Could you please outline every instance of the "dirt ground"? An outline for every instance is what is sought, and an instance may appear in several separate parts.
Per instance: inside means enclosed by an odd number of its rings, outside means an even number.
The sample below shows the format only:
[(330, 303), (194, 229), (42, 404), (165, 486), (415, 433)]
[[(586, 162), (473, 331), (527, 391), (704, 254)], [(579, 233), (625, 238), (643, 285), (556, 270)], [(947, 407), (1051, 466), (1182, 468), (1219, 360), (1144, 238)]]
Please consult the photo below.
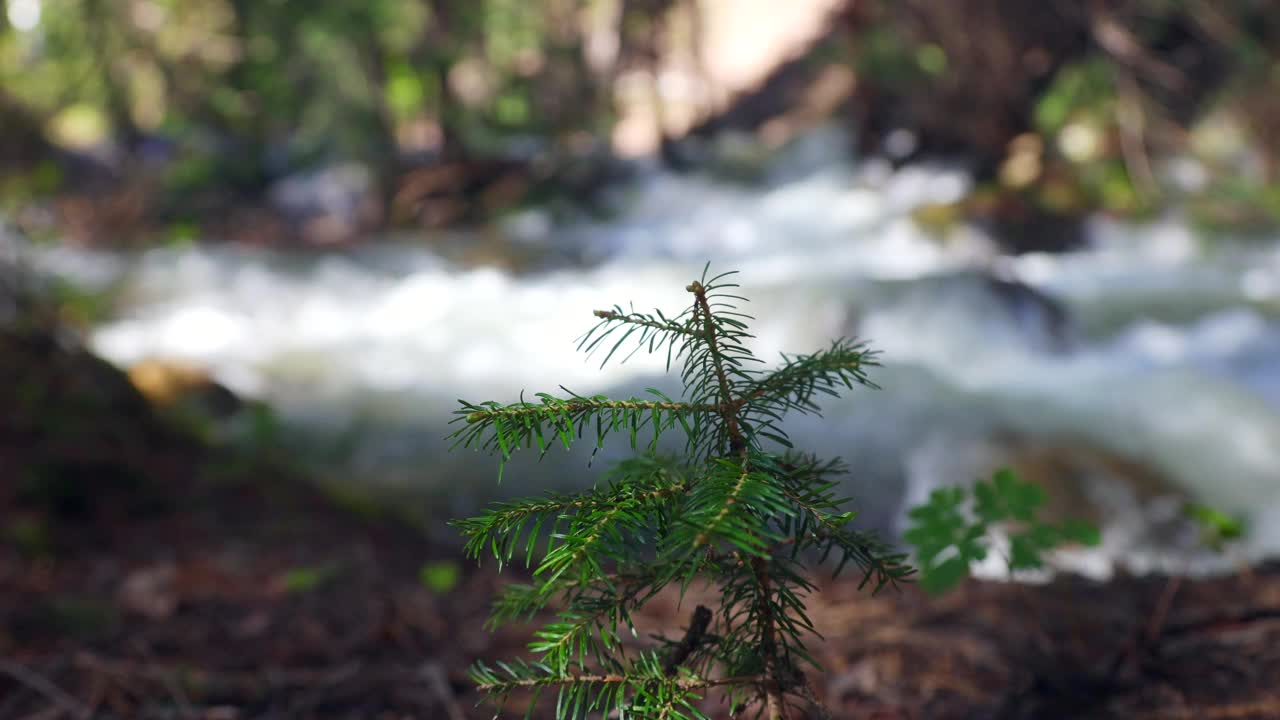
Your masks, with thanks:
[[(464, 671), (477, 658), (495, 659), (520, 653), (529, 629), (517, 627), (490, 635), (482, 623), (500, 578), (458, 558), (453, 547), (433, 547), (426, 532), (384, 515), (355, 512), (301, 481), (245, 475), (187, 487), (182, 503), (60, 528), (42, 549), (11, 541), (0, 548), (0, 718), (491, 718), (495, 708), (479, 705)], [(1103, 585), (1068, 578), (1043, 586), (972, 583), (937, 600), (908, 587), (871, 597), (843, 579), (813, 598), (815, 621), (827, 640), (813, 643), (826, 670), (812, 684), (838, 718), (1280, 718), (1280, 567), (1263, 567), (1246, 576), (1172, 583), (1163, 578), (1123, 579)], [(710, 600), (695, 593), (679, 609), (673, 598), (659, 597), (641, 620), (677, 632), (696, 603)], [(425, 583), (420, 575), (425, 562), (449, 569), (456, 560), (461, 571), (455, 582)], [(6, 513), (10, 530), (28, 526), (33, 515), (11, 507)], [(514, 706), (501, 716), (522, 716)]]

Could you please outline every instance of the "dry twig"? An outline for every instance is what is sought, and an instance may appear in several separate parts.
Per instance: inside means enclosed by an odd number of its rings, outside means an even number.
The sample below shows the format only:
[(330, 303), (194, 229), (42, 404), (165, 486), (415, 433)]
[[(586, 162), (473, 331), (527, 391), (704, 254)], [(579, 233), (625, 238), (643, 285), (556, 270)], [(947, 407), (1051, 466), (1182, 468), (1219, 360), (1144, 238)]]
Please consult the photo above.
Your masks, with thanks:
[(18, 662), (5, 658), (0, 658), (0, 673), (7, 675), (16, 681), (46, 698), (55, 706), (77, 718), (88, 718), (92, 713), (90, 708), (43, 676), (35, 672)]

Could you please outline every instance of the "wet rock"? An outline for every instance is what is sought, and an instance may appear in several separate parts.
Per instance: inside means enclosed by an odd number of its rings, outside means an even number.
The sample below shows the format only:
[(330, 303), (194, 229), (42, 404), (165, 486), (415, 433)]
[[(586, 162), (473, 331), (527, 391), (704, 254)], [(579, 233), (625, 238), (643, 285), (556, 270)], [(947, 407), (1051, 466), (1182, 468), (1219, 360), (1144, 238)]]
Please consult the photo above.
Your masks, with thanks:
[(681, 158), (676, 166), (683, 171), (700, 169), (718, 179), (745, 184), (755, 184), (763, 181), (776, 154), (776, 148), (769, 147), (754, 134), (735, 130), (728, 130), (706, 138), (689, 137), (672, 144), (668, 154)]
[(291, 175), (273, 184), (268, 193), (273, 208), (300, 225), (304, 239), (315, 244), (332, 244), (352, 239), (379, 220), (379, 202), (373, 174), (367, 167), (357, 164), (345, 164)]
[(236, 414), (244, 407), (243, 401), (227, 388), (215, 380), (207, 368), (177, 359), (149, 358), (132, 365), (127, 372), (129, 380), (154, 406), (164, 409), (183, 407), (216, 419), (226, 418)]
[(1043, 207), (1014, 191), (1002, 190), (992, 195), (976, 198), (968, 203), (974, 221), (997, 241), (1003, 249), (1013, 254), (1036, 252), (1063, 252), (1083, 247), (1086, 238), (1085, 225), (1086, 216), (1083, 212), (1069, 211), (1061, 212)]
[(894, 359), (969, 364), (988, 362), (997, 367), (1006, 360), (1027, 355), (1059, 355), (1072, 351), (1078, 344), (1074, 324), (1065, 306), (1042, 291), (1017, 281), (999, 278), (985, 272), (963, 272), (909, 281), (888, 289), (885, 299), (874, 303), (863, 312), (851, 334), (873, 338), (877, 347)]
[(1072, 322), (1065, 305), (1042, 291), (1021, 282), (993, 277), (985, 277), (985, 287), (1004, 302), (1008, 312), (1019, 325), (1039, 334), (1045, 339), (1045, 346), (1052, 351), (1063, 352), (1072, 348), (1075, 342)]
[(145, 511), (162, 502), (160, 486), (187, 471), (181, 455), (192, 447), (181, 435), (175, 433), (156, 416), (145, 398), (118, 369), (48, 329), (0, 327), (0, 372), (6, 379), (0, 388), (0, 465), (17, 469), (11, 483), (0, 485), (0, 505), (10, 500), (60, 516), (88, 519)]
[(117, 602), (123, 609), (146, 617), (154, 621), (162, 620), (172, 615), (178, 607), (178, 595), (176, 591), (177, 567), (171, 563), (162, 563), (156, 565), (140, 568), (129, 573), (122, 582), (117, 595)]
[(531, 167), (523, 161), (499, 158), (462, 161), (436, 161), (407, 169), (398, 179), (390, 209), (392, 224), (428, 228), (441, 228), (453, 225), (475, 223), (492, 216), (503, 209), (512, 207), (527, 197), (531, 190)]
[(1018, 441), (1014, 440), (1003, 451), (1003, 464), (1017, 472), (1019, 476), (1044, 488), (1049, 499), (1045, 509), (1045, 518), (1056, 521), (1071, 518), (1082, 518), (1097, 523), (1112, 519), (1119, 513), (1129, 513), (1163, 503), (1168, 499), (1185, 500), (1185, 495), (1168, 479), (1155, 470), (1136, 461), (1108, 451), (1083, 445)]

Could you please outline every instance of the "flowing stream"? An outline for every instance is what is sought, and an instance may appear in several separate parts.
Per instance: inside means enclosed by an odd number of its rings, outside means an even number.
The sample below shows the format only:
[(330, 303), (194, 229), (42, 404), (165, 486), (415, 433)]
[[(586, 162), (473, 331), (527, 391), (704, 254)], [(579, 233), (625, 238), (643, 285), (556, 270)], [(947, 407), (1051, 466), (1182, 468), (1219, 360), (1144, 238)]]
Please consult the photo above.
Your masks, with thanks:
[[(35, 251), (37, 266), (90, 287), (124, 286), (123, 310), (91, 334), (93, 348), (121, 365), (156, 356), (196, 360), (239, 394), (267, 399), (297, 429), (315, 439), (317, 455), (330, 471), (358, 481), (406, 484), (438, 491), (460, 512), (487, 498), (589, 482), (588, 451), (515, 463), (497, 487), (494, 462), (469, 452), (448, 453), (444, 438), (457, 398), (513, 400), (523, 391), (638, 393), (650, 385), (677, 392), (660, 359), (639, 355), (604, 368), (576, 353), (574, 340), (594, 323), (590, 310), (619, 304), (678, 311), (690, 302), (684, 287), (709, 259), (716, 270), (738, 269), (762, 358), (816, 349), (838, 335), (855, 334), (882, 352), (876, 391), (860, 389), (826, 405), (825, 418), (799, 417), (789, 425), (801, 447), (844, 457), (854, 470), (849, 483), (866, 524), (890, 531), (900, 528), (904, 508), (941, 484), (969, 481), (1028, 448), (1080, 448), (1139, 467), (1165, 482), (1162, 492), (1184, 495), (1246, 518), (1251, 530), (1242, 552), (1251, 558), (1280, 551), (1280, 238), (1243, 241), (1198, 237), (1175, 215), (1138, 227), (1091, 221), (1088, 249), (1059, 255), (1001, 256), (981, 231), (963, 226), (940, 238), (919, 229), (908, 215), (917, 205), (957, 200), (970, 185), (964, 173), (939, 167), (888, 168), (837, 160), (829, 139), (818, 132), (777, 160), (769, 183), (753, 188), (703, 177), (652, 172), (625, 190), (624, 212), (607, 221), (553, 225), (535, 211), (514, 216), (503, 226), (507, 236), (546, 262), (522, 274), (452, 264), (423, 244), (400, 239), (330, 254), (276, 251), (215, 245), (157, 249), (129, 256), (63, 248)], [(1115, 470), (1103, 472), (1088, 492), (1104, 499), (1104, 548), (1075, 556), (1078, 567), (1103, 575), (1117, 557), (1137, 567), (1223, 564), (1155, 531), (1170, 505), (1125, 489)], [(599, 464), (626, 450), (612, 447)]]

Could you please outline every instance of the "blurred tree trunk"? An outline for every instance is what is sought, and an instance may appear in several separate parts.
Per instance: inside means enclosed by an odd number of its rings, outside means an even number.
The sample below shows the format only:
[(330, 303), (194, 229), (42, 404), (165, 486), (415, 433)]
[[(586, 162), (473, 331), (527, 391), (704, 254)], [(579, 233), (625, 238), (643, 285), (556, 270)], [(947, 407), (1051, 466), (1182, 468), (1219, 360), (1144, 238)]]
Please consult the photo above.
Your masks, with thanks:
[(970, 156), (976, 160), (975, 172), (982, 178), (993, 177), (1011, 139), (1032, 127), (1033, 99), (1051, 82), (1062, 65), (1081, 54), (1090, 44), (1086, 9), (1074, 3), (1027, 4), (1008, 0), (978, 0), (966, 3), (879, 3), (872, 21), (886, 22), (916, 46), (937, 46), (945, 60), (945, 70), (925, 83), (896, 87), (869, 77), (873, 99), (866, 108), (869, 134), (880, 135), (901, 127), (917, 132), (920, 150), (926, 154)]
[(586, 4), (580, 0), (571, 2), (549, 3), (547, 27), (548, 31), (543, 38), (542, 49), (547, 59), (546, 70), (535, 80), (537, 84), (533, 99), (537, 115), (549, 118), (554, 133), (561, 138), (565, 133), (584, 129), (593, 133), (601, 131), (597, 121), (613, 115), (612, 94), (613, 82), (602, 80), (601, 74), (590, 65), (587, 48), (589, 30), (582, 26), (580, 14)]
[[(252, 81), (253, 63), (250, 52), (242, 52), (227, 72), (228, 84), (247, 105), (246, 117), (237, 122), (209, 108), (211, 114), (218, 117), (217, 123), (245, 145), (244, 161), (239, 164), (242, 175), (239, 179), (243, 188), (254, 191), (265, 187), (270, 180), (265, 160), (268, 154), (270, 139), (268, 115), (260, 105), (261, 99), (257, 97)], [(232, 0), (229, 4), (234, 16), (232, 28), (242, 46), (247, 48), (253, 40), (257, 30), (251, 0)]]
[(379, 194), (379, 222), (386, 222), (391, 218), (393, 202), (401, 169), (399, 147), (396, 135), (396, 124), (387, 100), (387, 73), (384, 50), (373, 18), (369, 12), (361, 12), (359, 16), (361, 23), (355, 42), (369, 89), (370, 97), (365, 120), (369, 127), (370, 146), (367, 158), (375, 177)]
[[(464, 109), (449, 82), (450, 71), (460, 56), (470, 35), (465, 16), (466, 8), (462, 8), (462, 13), (455, 12), (456, 3), (446, 0), (424, 0), (430, 15), (428, 28), (414, 54), (435, 82), (437, 89), (437, 120), (441, 133), (440, 155), (443, 161), (464, 160), (468, 154), (461, 127), (464, 122)], [(482, 4), (481, 0), (470, 0), (478, 5)]]
[(128, 78), (116, 52), (116, 45), (113, 41), (112, 30), (119, 30), (115, 22), (121, 14), (106, 4), (104, 0), (87, 0), (85, 10), (94, 46), (95, 58), (101, 70), (106, 96), (106, 109), (116, 139), (126, 153), (126, 161), (130, 160), (140, 145), (143, 135), (133, 118)]
[(53, 149), (43, 132), (44, 120), (19, 101), (0, 88), (0, 156), (5, 162), (0, 165), (0, 174), (10, 169), (24, 170), (29, 169), (53, 154)]
[(660, 86), (660, 75), (666, 16), (675, 4), (675, 0), (622, 0), (619, 59), (619, 70), (634, 70), (645, 73), (648, 79), (649, 109), (657, 132), (661, 157), (668, 166), (679, 167), (678, 157), (674, 152), (674, 140), (670, 134), (665, 103)]

